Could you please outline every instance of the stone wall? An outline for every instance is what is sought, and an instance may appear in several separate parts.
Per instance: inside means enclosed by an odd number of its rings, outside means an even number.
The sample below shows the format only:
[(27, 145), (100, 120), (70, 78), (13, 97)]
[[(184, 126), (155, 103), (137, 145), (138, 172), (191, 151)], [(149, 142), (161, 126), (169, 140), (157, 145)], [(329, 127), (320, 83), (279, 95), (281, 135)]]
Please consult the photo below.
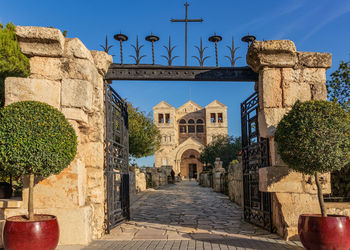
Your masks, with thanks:
[[(30, 58), (31, 75), (27, 78), (8, 77), (5, 81), (5, 104), (8, 105), (15, 102), (27, 100), (41, 101), (52, 105), (64, 114), (75, 130), (78, 136), (78, 148), (76, 157), (70, 166), (57, 175), (44, 179), (36, 179), (34, 194), (34, 207), (36, 213), (49, 213), (57, 216), (60, 227), (60, 244), (87, 244), (92, 240), (101, 237), (104, 232), (105, 202), (104, 175), (104, 129), (105, 125), (104, 108), (104, 84), (103, 77), (112, 61), (112, 57), (103, 52), (97, 51), (89, 51), (78, 38), (65, 38), (58, 29), (48, 28), (16, 26), (16, 32), (22, 52)], [(22, 201), (17, 201), (16, 206), (7, 206), (5, 202), (1, 208), (2, 220), (10, 216), (20, 214), (26, 214), (28, 191), (28, 185), (25, 180)]]
[(212, 186), (211, 181), (212, 172), (208, 172), (206, 171), (201, 173), (200, 172), (199, 179), (199, 185), (200, 185), (204, 187), (210, 187)]
[[(319, 207), (316, 195), (316, 189), (313, 177), (293, 172), (282, 162), (277, 152), (274, 140), (274, 133), (279, 122), (297, 100), (303, 101), (312, 100), (327, 100), (326, 79), (325, 71), (331, 66), (331, 54), (326, 53), (298, 52), (293, 42), (288, 40), (282, 40), (278, 41), (256, 41), (249, 47), (247, 55), (247, 63), (254, 71), (259, 73), (259, 80), (256, 86), (259, 96), (259, 109), (258, 118), (260, 136), (269, 139), (270, 157), (270, 167), (259, 169), (259, 191), (272, 192), (272, 205), (273, 223), (277, 230), (278, 234), (288, 239), (297, 237), (297, 226), (299, 214), (306, 213), (319, 213)], [(330, 193), (330, 175), (323, 175), (323, 182), (324, 193)]]
[(229, 167), (228, 171), (229, 189), (229, 196), (230, 200), (241, 206), (243, 206), (243, 171), (241, 162), (236, 164), (230, 164)]
[(225, 170), (222, 166), (222, 161), (220, 161), (220, 158), (216, 158), (214, 170), (213, 168), (213, 190), (216, 192), (221, 192), (225, 191), (223, 190), (222, 175), (224, 175), (226, 171)]

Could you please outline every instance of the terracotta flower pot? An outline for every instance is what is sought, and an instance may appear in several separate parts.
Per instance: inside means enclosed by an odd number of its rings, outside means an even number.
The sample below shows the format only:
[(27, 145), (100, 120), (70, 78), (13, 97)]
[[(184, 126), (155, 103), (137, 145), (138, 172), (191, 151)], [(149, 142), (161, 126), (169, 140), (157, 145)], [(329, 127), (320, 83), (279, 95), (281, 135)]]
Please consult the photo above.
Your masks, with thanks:
[(5, 250), (24, 250), (22, 249), (31, 250), (55, 250), (57, 246), (59, 238), (59, 228), (56, 216), (48, 215), (35, 215), (36, 221), (28, 221), (21, 219), (24, 216), (17, 216), (11, 217), (7, 219), (5, 224), (3, 238)]
[(305, 214), (299, 216), (298, 229), (300, 239), (305, 248), (309, 250), (314, 250), (318, 249), (323, 250), (329, 249), (336, 250), (349, 250), (350, 246), (350, 221), (349, 217), (345, 216), (337, 215), (329, 215), (326, 217), (322, 217), (321, 215), (313, 214)]

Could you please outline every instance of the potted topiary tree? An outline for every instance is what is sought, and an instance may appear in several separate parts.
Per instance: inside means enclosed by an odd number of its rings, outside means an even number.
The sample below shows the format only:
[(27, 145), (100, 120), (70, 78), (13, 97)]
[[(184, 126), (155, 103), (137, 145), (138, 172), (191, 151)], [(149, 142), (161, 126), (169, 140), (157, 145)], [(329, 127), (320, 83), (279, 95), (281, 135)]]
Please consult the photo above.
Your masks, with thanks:
[(0, 164), (7, 166), (8, 171), (17, 176), (29, 176), (28, 216), (15, 216), (6, 219), (3, 238), (5, 249), (24, 249), (28, 250), (33, 249), (55, 249), (58, 243), (59, 233), (57, 218), (51, 215), (34, 214), (33, 194), (35, 177), (47, 177), (53, 174), (58, 174), (69, 165), (76, 155), (77, 145), (77, 138), (74, 130), (61, 112), (47, 104), (33, 101), (24, 101), (15, 103), (5, 107), (0, 110)]
[(341, 169), (350, 161), (350, 115), (340, 107), (337, 103), (324, 101), (308, 101), (303, 103), (299, 102), (295, 103), (291, 111), (285, 115), (278, 125), (275, 136), (279, 153), (283, 161), (292, 169), (298, 172), (314, 176), (316, 185), (321, 214), (308, 214), (300, 215), (299, 219), (298, 230), (301, 242), (308, 249), (344, 249), (348, 250), (350, 246), (350, 222), (349, 217), (337, 215), (327, 215), (324, 203), (321, 183), (319, 174)]

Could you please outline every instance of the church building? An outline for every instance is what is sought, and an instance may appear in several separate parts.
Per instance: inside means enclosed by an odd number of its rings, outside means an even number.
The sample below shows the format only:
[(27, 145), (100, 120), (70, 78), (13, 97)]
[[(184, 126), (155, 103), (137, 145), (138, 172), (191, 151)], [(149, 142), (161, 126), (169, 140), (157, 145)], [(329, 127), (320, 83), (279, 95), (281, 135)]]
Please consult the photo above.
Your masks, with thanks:
[(161, 135), (161, 145), (159, 150), (155, 154), (155, 167), (167, 166), (171, 166), (177, 175), (179, 173), (186, 178), (197, 178), (203, 169), (203, 164), (198, 160), (201, 152), (205, 146), (212, 141), (216, 135), (228, 135), (227, 116), (227, 106), (216, 100), (215, 100), (204, 108), (192, 101), (189, 101), (177, 109), (163, 101), (153, 107), (154, 121), (155, 125), (159, 128)]

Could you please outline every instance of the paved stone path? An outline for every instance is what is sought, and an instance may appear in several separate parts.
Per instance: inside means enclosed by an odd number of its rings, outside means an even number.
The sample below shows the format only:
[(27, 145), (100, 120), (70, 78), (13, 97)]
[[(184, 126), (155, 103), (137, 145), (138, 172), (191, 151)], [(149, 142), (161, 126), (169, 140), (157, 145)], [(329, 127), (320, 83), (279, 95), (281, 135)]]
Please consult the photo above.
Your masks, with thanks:
[(187, 249), (303, 249), (300, 242), (286, 242), (279, 237), (260, 228), (247, 223), (242, 220), (242, 209), (228, 199), (225, 195), (213, 192), (212, 189), (199, 186), (195, 181), (184, 181), (175, 185), (169, 185), (153, 191), (148, 191), (138, 194), (138, 198), (132, 206), (132, 220), (112, 230), (111, 234), (105, 236), (100, 240), (95, 241), (86, 247), (77, 247), (71, 246), (59, 247), (59, 250), (92, 249)]

